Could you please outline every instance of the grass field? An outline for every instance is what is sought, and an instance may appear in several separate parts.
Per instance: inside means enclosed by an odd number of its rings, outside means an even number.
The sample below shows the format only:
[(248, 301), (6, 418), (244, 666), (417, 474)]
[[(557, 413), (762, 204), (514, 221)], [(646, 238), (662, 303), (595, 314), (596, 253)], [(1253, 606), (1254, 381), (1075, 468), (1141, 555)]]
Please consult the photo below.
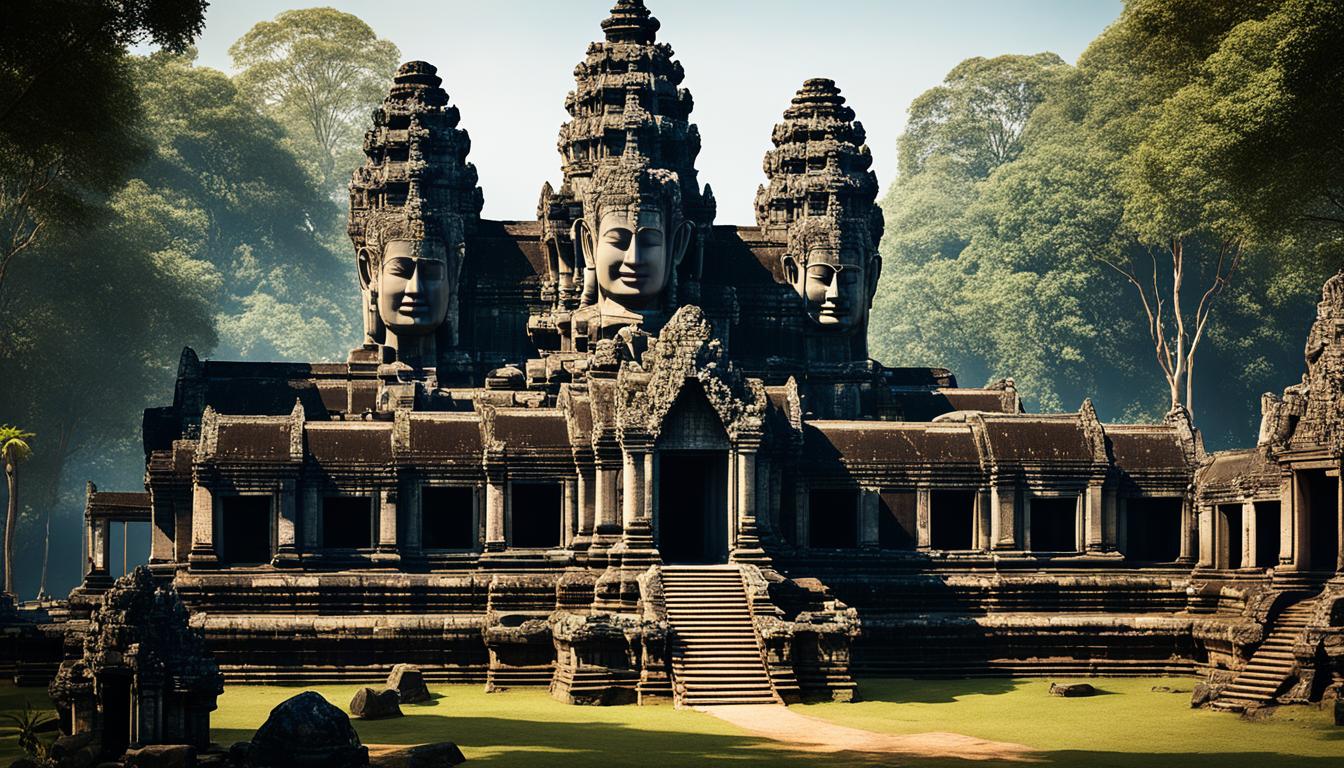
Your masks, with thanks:
[[(1284, 708), (1267, 720), (1250, 722), (1233, 715), (1188, 709), (1189, 679), (1110, 679), (1090, 681), (1104, 692), (1091, 699), (1063, 699), (1047, 696), (1045, 680), (866, 680), (860, 684), (861, 703), (798, 705), (801, 713), (846, 726), (898, 734), (949, 731), (987, 739), (1021, 743), (1040, 751), (1034, 764), (1049, 766), (1121, 767), (1204, 766), (1223, 768), (1338, 768), (1344, 764), (1344, 727), (1334, 727), (1330, 711), (1312, 707)], [(867, 755), (798, 752), (701, 713), (664, 706), (591, 708), (561, 705), (539, 689), (485, 695), (480, 686), (440, 686), (433, 689), (440, 696), (430, 704), (404, 707), (407, 718), (355, 723), (363, 741), (373, 744), (408, 744), (446, 740), (458, 742), (472, 765), (503, 766), (631, 765), (664, 768), (717, 764), (749, 767), (907, 765), (923, 768), (997, 765), (991, 762), (893, 759)], [(227, 690), (213, 719), (215, 741), (225, 744), (248, 738), (274, 705), (303, 689), (267, 686), (233, 686)], [(25, 699), (46, 707), (45, 690), (0, 687), (0, 712), (21, 709)], [(314, 689), (344, 709), (358, 686), (319, 686)], [(17, 756), (12, 729), (0, 729), (0, 766)], [(1175, 693), (1153, 692), (1154, 685), (1175, 688)]]

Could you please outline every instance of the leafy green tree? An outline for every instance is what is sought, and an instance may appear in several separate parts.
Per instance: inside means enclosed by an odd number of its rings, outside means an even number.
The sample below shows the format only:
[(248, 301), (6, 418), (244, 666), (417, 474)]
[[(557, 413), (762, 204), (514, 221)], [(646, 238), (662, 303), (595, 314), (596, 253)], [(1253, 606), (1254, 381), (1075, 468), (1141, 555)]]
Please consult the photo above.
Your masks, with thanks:
[(0, 460), (4, 467), (8, 500), (4, 541), (4, 592), (14, 594), (13, 573), (14, 536), (18, 515), (18, 498), (17, 465), (31, 456), (32, 451), (27, 442), (34, 434), (10, 425), (0, 425)]
[(6, 287), (16, 258), (32, 250), (54, 228), (78, 225), (100, 212), (101, 199), (122, 184), (144, 148), (137, 131), (138, 106), (125, 57), (126, 46), (149, 41), (167, 50), (183, 50), (202, 29), (205, 0), (8, 0), (4, 7), (5, 44), (0, 46), (0, 297)]
[(275, 118), (284, 128), (295, 149), (322, 188), (335, 199), (343, 198), (350, 173), (360, 164), (362, 141), (369, 111), (383, 98), (401, 53), (393, 43), (378, 38), (372, 29), (357, 17), (328, 7), (286, 11), (271, 21), (260, 22), (232, 45), (229, 52), (239, 73), (237, 83), (269, 115)]

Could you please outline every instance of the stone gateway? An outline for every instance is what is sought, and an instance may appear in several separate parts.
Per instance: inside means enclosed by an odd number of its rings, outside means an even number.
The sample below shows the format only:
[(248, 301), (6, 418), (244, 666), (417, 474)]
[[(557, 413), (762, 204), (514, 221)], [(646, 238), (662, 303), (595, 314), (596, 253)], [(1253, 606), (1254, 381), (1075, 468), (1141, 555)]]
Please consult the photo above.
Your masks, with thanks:
[[(88, 494), (88, 576), (69, 608), (74, 619), (108, 587), (107, 523), (133, 514), (152, 521), (152, 574), (175, 589), (228, 681), (383, 681), (395, 664), (413, 664), (429, 682), (476, 682), (495, 690), (541, 685), (566, 702), (785, 702), (853, 697), (853, 674), (1205, 674), (1213, 706), (1315, 700), (1344, 681), (1340, 475), (1344, 444), (1344, 277), (1328, 282), (1307, 348), (1304, 382), (1264, 401), (1265, 423), (1257, 448), (1209, 456), (1183, 409), (1149, 425), (1103, 423), (1087, 400), (1076, 413), (1026, 414), (1012, 379), (966, 388), (945, 368), (889, 368), (867, 357), (868, 314), (881, 270), (882, 219), (864, 130), (835, 81), (811, 78), (781, 101), (751, 225), (717, 223), (715, 198), (694, 167), (701, 144), (681, 66), (642, 0), (619, 0), (577, 67), (558, 141), (563, 181), (542, 187), (535, 221), (485, 220), (467, 127), (431, 64), (402, 64), (365, 135), (365, 160), (350, 180), (349, 235), (364, 321), (363, 337), (344, 363), (214, 362), (184, 350), (171, 404), (145, 411), (146, 494)], [(70, 678), (70, 702), (79, 716), (82, 680)]]

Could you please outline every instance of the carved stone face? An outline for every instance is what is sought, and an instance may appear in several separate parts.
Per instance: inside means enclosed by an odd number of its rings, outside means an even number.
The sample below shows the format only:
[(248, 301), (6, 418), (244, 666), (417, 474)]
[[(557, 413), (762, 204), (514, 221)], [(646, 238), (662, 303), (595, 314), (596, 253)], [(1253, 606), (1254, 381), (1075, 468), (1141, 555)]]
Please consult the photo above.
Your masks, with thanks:
[(400, 336), (426, 335), (435, 331), (444, 321), (453, 293), (453, 287), (445, 246), (436, 240), (413, 241), (396, 239), (385, 244), (381, 267), (375, 277), (379, 317), (389, 331)]
[(815, 323), (825, 329), (840, 331), (850, 330), (860, 325), (865, 317), (870, 299), (864, 266), (857, 254), (839, 253), (830, 248), (816, 247), (807, 253), (806, 266), (801, 268), (794, 256), (784, 256), (785, 274), (795, 291), (803, 298), (807, 315)]
[(670, 249), (662, 212), (641, 208), (635, 221), (628, 211), (608, 211), (602, 216), (593, 244), (593, 256), (599, 290), (605, 296), (630, 309), (640, 309), (655, 304), (666, 286), (671, 269)]

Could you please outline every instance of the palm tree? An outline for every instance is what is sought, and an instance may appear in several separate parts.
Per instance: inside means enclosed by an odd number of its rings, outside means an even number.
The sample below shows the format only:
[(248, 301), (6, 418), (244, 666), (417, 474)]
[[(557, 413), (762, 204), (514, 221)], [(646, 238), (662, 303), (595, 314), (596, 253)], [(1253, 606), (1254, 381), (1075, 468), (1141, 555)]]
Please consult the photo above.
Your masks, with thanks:
[(3, 461), (7, 484), (8, 502), (4, 540), (4, 592), (14, 595), (13, 575), (14, 533), (17, 522), (18, 510), (17, 487), (17, 464), (31, 456), (31, 449), (26, 441), (35, 435), (14, 426), (0, 425), (0, 457)]

